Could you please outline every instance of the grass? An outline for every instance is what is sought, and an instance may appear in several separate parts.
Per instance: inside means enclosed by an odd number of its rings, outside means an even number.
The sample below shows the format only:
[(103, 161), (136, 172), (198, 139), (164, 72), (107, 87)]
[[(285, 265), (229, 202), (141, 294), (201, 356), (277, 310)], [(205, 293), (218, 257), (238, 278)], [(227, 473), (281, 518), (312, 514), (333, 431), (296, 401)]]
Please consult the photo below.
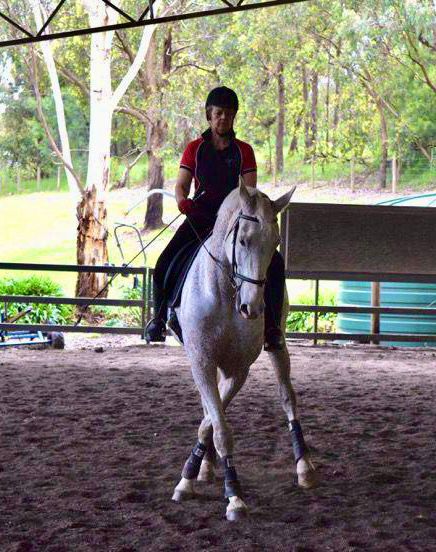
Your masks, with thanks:
[[(0, 199), (0, 226), (1, 232), (0, 259), (5, 262), (61, 264), (76, 264), (76, 228), (75, 207), (68, 193), (41, 192), (25, 195), (15, 195)], [(135, 194), (116, 192), (109, 194), (108, 203), (108, 226), (111, 232), (108, 241), (109, 261), (117, 265), (121, 265), (121, 258), (114, 239), (113, 230), (114, 221), (123, 219), (123, 213), (132, 202), (132, 197), (138, 197), (144, 190), (138, 189)], [(76, 273), (61, 273), (52, 274), (53, 279), (61, 285), (67, 295), (74, 295)], [(121, 237), (125, 258), (130, 260), (140, 249), (139, 243), (134, 235), (124, 233)], [(157, 240), (147, 255), (147, 266), (153, 266), (162, 248), (174, 233), (168, 229), (163, 237)], [(111, 296), (119, 296), (121, 287), (132, 283), (132, 277), (127, 279), (118, 276)], [(17, 278), (32, 275), (24, 271), (0, 271), (0, 278), (11, 277)], [(172, 200), (164, 198), (165, 218), (176, 214), (176, 206), (170, 204)], [(144, 257), (140, 256), (133, 266), (142, 266)], [(146, 240), (151, 239), (157, 232), (146, 235)], [(137, 210), (144, 212), (144, 205)]]

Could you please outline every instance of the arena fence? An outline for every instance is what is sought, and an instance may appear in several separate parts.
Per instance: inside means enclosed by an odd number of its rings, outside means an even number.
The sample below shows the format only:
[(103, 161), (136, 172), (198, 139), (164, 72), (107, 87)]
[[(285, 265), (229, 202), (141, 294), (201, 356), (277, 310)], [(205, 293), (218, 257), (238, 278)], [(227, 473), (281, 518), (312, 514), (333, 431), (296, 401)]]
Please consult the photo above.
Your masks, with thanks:
[(116, 299), (79, 297), (64, 297), (4, 295), (0, 295), (0, 302), (4, 304), (5, 311), (7, 314), (7, 305), (11, 303), (36, 304), (66, 304), (80, 306), (90, 305), (94, 306), (137, 307), (141, 308), (141, 325), (129, 327), (119, 326), (68, 325), (62, 324), (38, 324), (0, 323), (0, 331), (31, 330), (45, 332), (75, 332), (98, 333), (127, 334), (137, 334), (143, 338), (145, 325), (150, 315), (151, 301), (151, 285), (152, 271), (145, 267), (105, 266), (75, 265), (34, 264), (20, 263), (0, 263), (0, 270), (16, 271), (49, 272), (65, 272), (104, 273), (112, 276), (118, 274), (126, 276), (134, 274), (139, 276), (142, 280), (142, 298), (137, 300), (129, 299)]

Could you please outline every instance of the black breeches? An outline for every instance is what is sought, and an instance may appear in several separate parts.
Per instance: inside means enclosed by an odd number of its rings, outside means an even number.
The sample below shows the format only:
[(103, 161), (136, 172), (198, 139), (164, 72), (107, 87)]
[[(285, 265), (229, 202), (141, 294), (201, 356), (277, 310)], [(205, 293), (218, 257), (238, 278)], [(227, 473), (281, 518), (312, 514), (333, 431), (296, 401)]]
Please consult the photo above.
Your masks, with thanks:
[[(196, 234), (187, 219), (181, 225), (177, 230), (175, 234), (161, 254), (155, 266), (153, 277), (153, 289), (155, 316), (161, 318), (166, 322), (167, 318), (167, 293), (165, 292), (164, 285), (167, 272), (172, 261), (177, 254), (187, 243), (198, 239)], [(213, 226), (209, 224), (193, 224), (197, 233), (202, 240), (209, 234)]]
[[(168, 268), (177, 253), (189, 242), (198, 239), (188, 220), (185, 220), (178, 229), (173, 237), (160, 256), (155, 266), (153, 278), (153, 287), (155, 316), (167, 321), (167, 294), (164, 288), (164, 284)], [(280, 327), (284, 295), (285, 276), (284, 271), (284, 262), (282, 257), (279, 252), (275, 251), (270, 265), (267, 272), (267, 281), (265, 287), (265, 329)], [(195, 230), (202, 239), (208, 235), (212, 228), (211, 224), (194, 224)]]
[(285, 275), (285, 268), (283, 258), (279, 252), (275, 251), (271, 262), (267, 272), (267, 280), (265, 286), (265, 329), (266, 331), (272, 328), (280, 328), (284, 297)]

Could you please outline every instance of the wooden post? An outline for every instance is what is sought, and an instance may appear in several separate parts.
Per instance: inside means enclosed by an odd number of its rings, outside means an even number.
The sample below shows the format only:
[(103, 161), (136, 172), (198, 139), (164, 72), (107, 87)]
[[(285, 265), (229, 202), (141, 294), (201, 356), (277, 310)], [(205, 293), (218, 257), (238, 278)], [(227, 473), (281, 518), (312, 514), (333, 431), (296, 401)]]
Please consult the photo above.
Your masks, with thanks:
[(61, 172), (61, 167), (59, 164), (57, 167), (57, 190), (60, 190)]
[(398, 176), (397, 167), (397, 159), (395, 155), (392, 158), (392, 193), (396, 193), (397, 189), (397, 184), (398, 184), (397, 180)]
[[(376, 307), (380, 307), (380, 282), (372, 282), (371, 289), (371, 306)], [(380, 313), (373, 313), (371, 316), (371, 334), (380, 334)], [(374, 344), (379, 344), (379, 339), (375, 339), (371, 342)]]
[[(315, 280), (315, 305), (318, 306), (319, 302), (319, 280)], [(314, 333), (318, 333), (318, 321), (319, 313), (315, 310), (314, 317)], [(317, 340), (315, 337), (314, 341), (314, 345), (317, 345)]]
[(37, 189), (38, 193), (40, 191), (41, 181), (41, 169), (39, 165), (37, 168)]
[(354, 192), (355, 190), (355, 162), (354, 157), (353, 157), (350, 162), (350, 183), (351, 191)]

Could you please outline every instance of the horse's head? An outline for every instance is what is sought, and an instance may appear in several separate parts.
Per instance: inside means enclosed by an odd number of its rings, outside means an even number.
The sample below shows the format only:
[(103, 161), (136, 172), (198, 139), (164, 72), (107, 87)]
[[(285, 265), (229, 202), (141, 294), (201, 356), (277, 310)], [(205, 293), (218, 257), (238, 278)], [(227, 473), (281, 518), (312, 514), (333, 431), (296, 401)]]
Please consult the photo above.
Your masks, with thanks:
[(248, 188), (241, 182), (239, 189), (239, 208), (228, 232), (225, 247), (227, 257), (232, 267), (232, 276), (239, 289), (236, 306), (240, 314), (247, 319), (254, 319), (260, 316), (264, 309), (264, 288), (267, 273), (273, 254), (279, 243), (280, 239), (277, 217), (278, 213), (287, 206), (294, 191), (295, 187), (275, 201), (271, 201), (266, 195), (253, 188)]

